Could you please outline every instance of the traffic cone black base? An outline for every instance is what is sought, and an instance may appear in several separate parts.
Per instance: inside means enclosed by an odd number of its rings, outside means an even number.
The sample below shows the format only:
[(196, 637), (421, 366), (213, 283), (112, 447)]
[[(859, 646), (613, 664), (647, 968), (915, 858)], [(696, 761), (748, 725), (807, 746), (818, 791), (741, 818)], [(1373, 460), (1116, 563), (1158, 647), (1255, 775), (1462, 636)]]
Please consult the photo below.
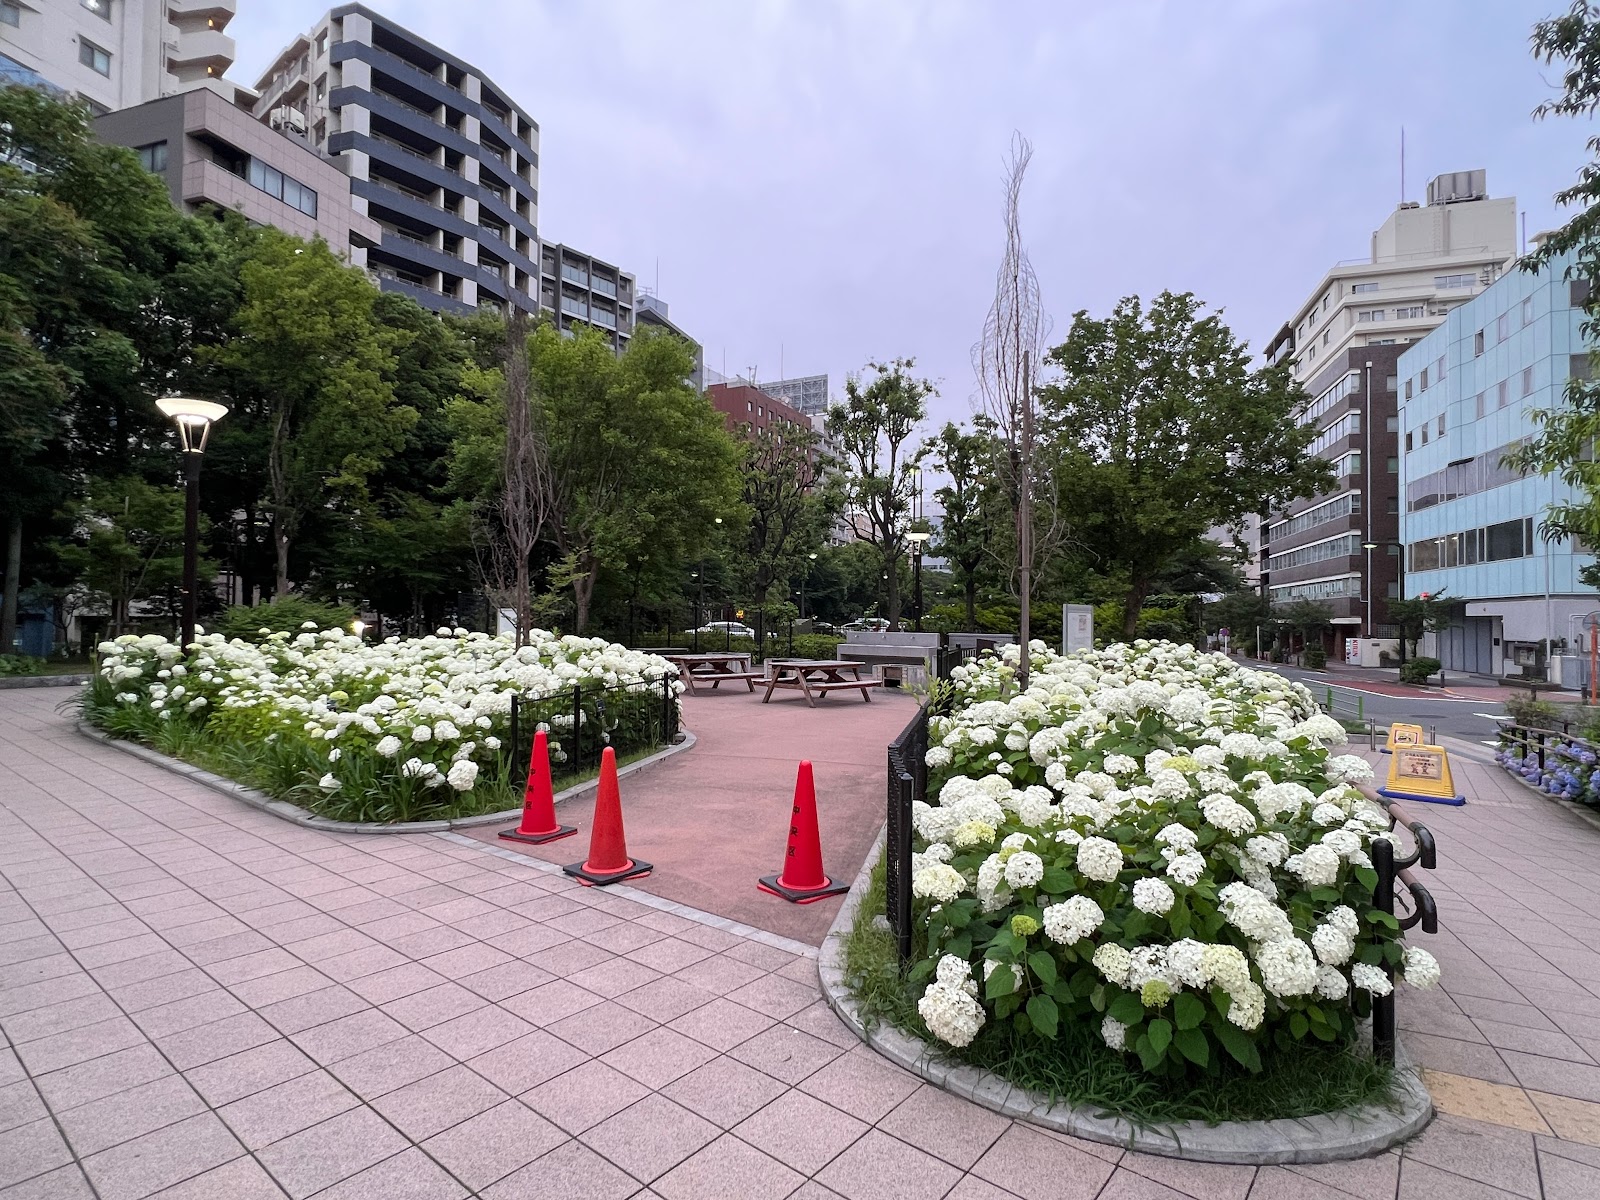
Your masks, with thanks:
[(758, 889), (797, 904), (811, 903), (831, 896), (846, 893), (850, 889), (848, 884), (835, 883), (826, 877), (820, 887), (809, 889), (798, 889), (789, 887), (783, 884), (779, 875), (759, 878)]
[(618, 871), (602, 873), (589, 870), (587, 862), (569, 864), (562, 867), (565, 873), (579, 879), (584, 886), (604, 886), (647, 875), (653, 870), (653, 864), (640, 860), (629, 860), (629, 864)]
[(536, 845), (554, 841), (574, 835), (578, 832), (576, 827), (558, 826), (554, 830), (545, 833), (527, 834), (514, 830), (501, 831), (498, 836), (504, 839), (523, 843)]

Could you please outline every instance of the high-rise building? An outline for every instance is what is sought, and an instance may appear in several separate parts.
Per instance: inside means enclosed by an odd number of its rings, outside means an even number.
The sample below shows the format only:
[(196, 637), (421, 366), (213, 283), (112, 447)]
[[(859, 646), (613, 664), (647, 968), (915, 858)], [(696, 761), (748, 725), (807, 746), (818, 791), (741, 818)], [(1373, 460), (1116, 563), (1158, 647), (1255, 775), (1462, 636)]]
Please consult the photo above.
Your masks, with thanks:
[(1593, 589), (1583, 585), (1578, 572), (1596, 561), (1591, 547), (1545, 540), (1540, 527), (1549, 505), (1584, 501), (1574, 489), (1554, 476), (1524, 476), (1502, 464), (1505, 453), (1536, 434), (1535, 412), (1561, 407), (1570, 378), (1590, 378), (1592, 345), (1582, 334), (1587, 285), (1564, 277), (1572, 259), (1564, 257), (1537, 274), (1511, 271), (1477, 297), (1453, 311), (1442, 326), (1407, 349), (1399, 358), (1403, 498), (1400, 538), (1406, 545), (1405, 595), (1442, 596), (1455, 617), (1449, 630), (1429, 639), (1446, 670), (1502, 675), (1542, 673), (1545, 642), (1567, 643), (1567, 653), (1577, 653), (1585, 615), (1600, 608)]
[(829, 376), (822, 374), (761, 383), (761, 389), (769, 395), (786, 401), (793, 407), (808, 416), (825, 414), (829, 401)]
[(620, 353), (632, 334), (634, 322), (635, 277), (617, 267), (561, 244), (546, 242), (541, 245), (538, 308), (564, 330), (570, 329), (575, 320), (608, 331), (615, 349)]
[(338, 164), (348, 177), (355, 208), (378, 222), (380, 243), (364, 251), (364, 262), (384, 289), (403, 292), (432, 310), (460, 312), (515, 304), (532, 312), (539, 308), (538, 124), (478, 69), (360, 4), (337, 6), (280, 53), (258, 82), (257, 119), (297, 137)]
[(164, 178), (175, 204), (191, 212), (211, 206), (240, 211), (251, 222), (274, 226), (307, 240), (320, 235), (337, 252), (355, 259), (376, 243), (382, 231), (372, 218), (354, 210), (347, 179), (337, 167), (299, 140), (268, 128), (238, 107), (203, 87), (119, 110), (97, 118), (93, 128), (100, 139), (135, 149), (146, 168)]
[(97, 115), (195, 88), (208, 88), (230, 101), (235, 99), (235, 85), (223, 77), (235, 57), (235, 42), (224, 30), (236, 12), (237, 0), (0, 0), (0, 81), (45, 86), (83, 98)]
[(1396, 360), (1401, 352), (1502, 276), (1516, 251), (1516, 200), (1488, 198), (1483, 170), (1440, 175), (1428, 184), (1426, 206), (1402, 203), (1372, 235), (1368, 258), (1335, 264), (1267, 346), (1268, 363), (1287, 361), (1310, 397), (1298, 420), (1317, 429), (1310, 451), (1332, 463), (1337, 481), (1329, 493), (1299, 500), (1262, 520), (1259, 560), (1261, 587), (1276, 608), (1304, 599), (1326, 605), (1332, 612), (1328, 650), (1342, 658), (1348, 637), (1392, 637), (1386, 602), (1399, 588)]
[(703, 350), (702, 345), (668, 317), (668, 304), (652, 294), (642, 293), (638, 295), (635, 319), (636, 327), (652, 327), (662, 329), (684, 339), (692, 348), (694, 359), (694, 368), (688, 380), (697, 391), (704, 391), (704, 373)]

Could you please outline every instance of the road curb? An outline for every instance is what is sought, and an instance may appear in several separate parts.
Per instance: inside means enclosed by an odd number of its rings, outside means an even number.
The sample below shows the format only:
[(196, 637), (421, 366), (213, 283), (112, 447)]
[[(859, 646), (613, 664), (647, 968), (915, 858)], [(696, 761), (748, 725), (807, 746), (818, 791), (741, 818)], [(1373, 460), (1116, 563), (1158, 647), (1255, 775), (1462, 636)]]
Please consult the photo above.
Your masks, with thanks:
[(1369, 1106), (1353, 1111), (1293, 1119), (1205, 1124), (1197, 1121), (1143, 1128), (1125, 1119), (1051, 1101), (1049, 1097), (1017, 1087), (989, 1072), (944, 1058), (936, 1047), (884, 1022), (867, 1023), (845, 981), (843, 946), (884, 845), (881, 836), (827, 933), (818, 957), (818, 973), (825, 1001), (853, 1032), (876, 1051), (924, 1080), (1003, 1115), (1069, 1135), (1138, 1152), (1193, 1161), (1241, 1165), (1260, 1165), (1325, 1163), (1375, 1155), (1417, 1134), (1433, 1116), (1432, 1100), (1415, 1067), (1398, 1047), (1396, 1107)]

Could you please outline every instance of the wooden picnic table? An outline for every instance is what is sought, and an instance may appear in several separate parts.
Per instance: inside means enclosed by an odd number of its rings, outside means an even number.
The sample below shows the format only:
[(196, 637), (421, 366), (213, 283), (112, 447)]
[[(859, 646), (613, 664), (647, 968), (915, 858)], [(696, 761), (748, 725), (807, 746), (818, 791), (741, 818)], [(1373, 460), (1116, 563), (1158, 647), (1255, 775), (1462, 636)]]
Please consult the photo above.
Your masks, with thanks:
[(802, 691), (809, 706), (815, 707), (816, 697), (842, 690), (859, 690), (864, 701), (871, 703), (870, 690), (883, 685), (881, 679), (861, 679), (862, 663), (842, 660), (810, 660), (783, 659), (768, 661), (770, 676), (762, 703), (768, 703), (777, 689)]
[(692, 694), (697, 692), (698, 684), (709, 684), (714, 692), (721, 682), (740, 680), (746, 682), (748, 690), (753, 693), (755, 681), (764, 677), (762, 673), (751, 669), (751, 654), (743, 652), (706, 652), (662, 655), (678, 667), (682, 681)]

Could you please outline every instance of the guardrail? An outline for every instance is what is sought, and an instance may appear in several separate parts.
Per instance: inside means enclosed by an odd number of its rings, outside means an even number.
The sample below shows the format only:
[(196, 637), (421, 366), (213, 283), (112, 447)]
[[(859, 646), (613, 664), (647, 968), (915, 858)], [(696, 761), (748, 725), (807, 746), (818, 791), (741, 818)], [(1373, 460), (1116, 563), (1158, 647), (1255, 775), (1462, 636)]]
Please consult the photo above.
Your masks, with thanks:
[[(1393, 842), (1381, 837), (1371, 843), (1371, 856), (1378, 879), (1374, 892), (1374, 908), (1394, 919), (1401, 933), (1420, 925), (1423, 932), (1433, 934), (1438, 932), (1437, 907), (1428, 889), (1408, 875), (1409, 868), (1436, 869), (1436, 845), (1430, 830), (1389, 808), (1393, 825), (1406, 829), (1414, 843), (1412, 853), (1398, 858)], [(1392, 1064), (1395, 1054), (1396, 1021), (1393, 965), (1385, 961), (1382, 968), (1391, 984), (1390, 993), (1373, 999), (1372, 1018), (1374, 1056)], [(1396, 884), (1405, 885), (1409, 900), (1409, 912), (1402, 916), (1396, 914)]]

